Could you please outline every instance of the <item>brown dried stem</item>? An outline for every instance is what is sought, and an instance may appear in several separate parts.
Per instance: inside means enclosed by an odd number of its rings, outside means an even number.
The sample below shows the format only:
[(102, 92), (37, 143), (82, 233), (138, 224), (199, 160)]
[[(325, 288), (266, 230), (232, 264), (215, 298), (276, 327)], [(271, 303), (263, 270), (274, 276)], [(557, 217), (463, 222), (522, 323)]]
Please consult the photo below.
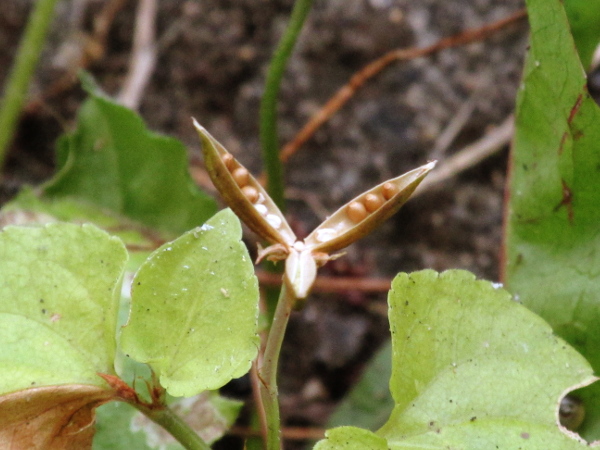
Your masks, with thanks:
[(353, 97), (357, 91), (370, 79), (378, 74), (393, 62), (409, 60), (430, 55), (445, 49), (483, 40), (488, 38), (498, 31), (526, 17), (526, 10), (522, 9), (507, 17), (482, 27), (465, 31), (459, 34), (445, 38), (432, 45), (421, 48), (395, 49), (389, 52), (364, 67), (359, 71), (323, 106), (282, 150), (280, 154), (281, 161), (285, 162), (327, 121)]

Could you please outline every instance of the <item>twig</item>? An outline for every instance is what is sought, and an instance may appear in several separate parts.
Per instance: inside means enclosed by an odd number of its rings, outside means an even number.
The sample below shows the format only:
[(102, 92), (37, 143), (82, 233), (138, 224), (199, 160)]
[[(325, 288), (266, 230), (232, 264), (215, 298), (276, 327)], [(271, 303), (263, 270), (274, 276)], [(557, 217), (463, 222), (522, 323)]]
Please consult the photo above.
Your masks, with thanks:
[(438, 184), (457, 175), (457, 174), (474, 166), (486, 158), (498, 151), (510, 142), (514, 131), (514, 119), (510, 115), (503, 123), (478, 140), (464, 148), (446, 160), (441, 162), (435, 170), (425, 178), (413, 195), (414, 198), (430, 190)]
[[(321, 428), (311, 427), (282, 427), (282, 438), (289, 440), (319, 440), (324, 438), (325, 434), (325, 430)], [(260, 433), (248, 427), (237, 426), (233, 426), (229, 431), (230, 434), (243, 437), (258, 437)]]
[[(339, 277), (317, 276), (312, 291), (315, 292), (332, 292), (349, 291), (374, 292), (388, 292), (391, 286), (391, 280), (387, 278), (357, 277)], [(260, 283), (265, 286), (279, 286), (283, 283), (281, 275), (267, 272), (258, 269), (256, 273)]]
[(266, 447), (268, 432), (268, 426), (267, 419), (263, 402), (261, 395), (261, 383), (258, 371), (257, 362), (255, 359), (252, 364), (250, 372), (250, 377), (252, 388), (252, 395), (255, 405), (256, 405), (255, 410), (257, 412), (260, 426), (260, 433), (254, 432), (253, 436), (260, 437), (263, 442), (263, 447)]
[(473, 113), (476, 103), (474, 99), (479, 89), (476, 89), (467, 100), (459, 109), (436, 139), (429, 157), (431, 159), (440, 160), (451, 145), (458, 134), (463, 128)]
[(128, 73), (121, 91), (118, 96), (118, 101), (124, 105), (132, 109), (138, 109), (141, 98), (154, 70), (157, 58), (157, 49), (155, 43), (155, 21), (158, 8), (157, 0), (139, 0), (136, 16), (136, 22), (133, 43), (133, 48)]
[(526, 17), (526, 10), (522, 9), (506, 18), (473, 30), (468, 30), (457, 35), (443, 39), (432, 45), (422, 48), (397, 49), (389, 52), (364, 67), (351, 78), (348, 83), (344, 86), (323, 106), (282, 150), (280, 154), (281, 161), (285, 162), (328, 120), (343, 106), (351, 99), (359, 88), (393, 62), (409, 60), (433, 54), (441, 50), (466, 44), (488, 38), (496, 32)]

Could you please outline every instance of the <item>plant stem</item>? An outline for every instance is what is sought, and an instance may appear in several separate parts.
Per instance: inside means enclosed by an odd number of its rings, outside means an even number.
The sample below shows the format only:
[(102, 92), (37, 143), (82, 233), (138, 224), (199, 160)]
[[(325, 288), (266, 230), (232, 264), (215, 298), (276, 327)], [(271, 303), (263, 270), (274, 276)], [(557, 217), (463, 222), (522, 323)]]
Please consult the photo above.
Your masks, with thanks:
[(267, 450), (277, 450), (281, 449), (281, 432), (280, 415), (278, 398), (277, 373), (279, 356), (285, 332), (295, 299), (291, 290), (288, 290), (284, 282), (282, 286), (280, 295), (269, 333), (261, 367), (259, 371), (259, 375), (261, 379), (261, 395), (262, 399), (268, 426), (267, 441)]
[(46, 36), (53, 14), (57, 0), (39, 0), (35, 2), (22, 38), (14, 64), (5, 86), (4, 96), (0, 110), (0, 168), (3, 166), (8, 148), (13, 138), (17, 123), (27, 92), (30, 81), (44, 44)]
[(260, 108), (260, 137), (263, 157), (267, 179), (267, 190), (270, 196), (280, 209), (284, 211), (284, 189), (282, 164), (279, 157), (279, 148), (277, 128), (277, 100), (280, 88), (280, 84), (287, 62), (296, 42), (299, 33), (312, 4), (313, 0), (297, 0), (294, 6), (288, 26), (270, 63), (265, 84), (265, 89)]
[(170, 408), (166, 406), (159, 408), (150, 408), (140, 404), (134, 403), (129, 403), (138, 409), (149, 418), (169, 432), (182, 446), (189, 450), (210, 450), (210, 446), (192, 429), (189, 426), (182, 418), (173, 412)]

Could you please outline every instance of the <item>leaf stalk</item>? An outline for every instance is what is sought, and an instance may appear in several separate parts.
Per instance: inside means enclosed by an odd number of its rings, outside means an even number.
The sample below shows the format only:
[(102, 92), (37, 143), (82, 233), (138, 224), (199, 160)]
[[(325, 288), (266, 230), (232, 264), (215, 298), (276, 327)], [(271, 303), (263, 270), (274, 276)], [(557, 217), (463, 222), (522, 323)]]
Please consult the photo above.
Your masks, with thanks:
[(287, 288), (285, 282), (282, 286), (278, 303), (275, 312), (269, 333), (261, 366), (259, 370), (259, 377), (261, 381), (260, 391), (267, 424), (267, 450), (277, 450), (281, 449), (281, 425), (278, 396), (277, 376), (279, 356), (286, 329), (293, 306), (296, 300), (293, 294), (293, 290)]
[(268, 69), (264, 92), (260, 108), (260, 139), (267, 180), (267, 191), (277, 206), (284, 212), (284, 192), (283, 169), (279, 153), (279, 146), (277, 128), (277, 101), (282, 78), (287, 64), (305, 20), (312, 5), (313, 0), (296, 0), (288, 26), (272, 58)]
[(57, 0), (40, 0), (35, 2), (22, 38), (14, 64), (5, 86), (4, 95), (0, 107), (0, 169), (4, 164), (8, 148), (13, 138), (19, 116), (20, 116), (31, 78), (45, 42), (48, 29), (52, 19)]
[(180, 417), (176, 414), (166, 405), (159, 408), (154, 408), (146, 406), (140, 403), (133, 403), (129, 403), (134, 406), (150, 419), (162, 427), (167, 431), (184, 447), (189, 450), (210, 450), (210, 446)]

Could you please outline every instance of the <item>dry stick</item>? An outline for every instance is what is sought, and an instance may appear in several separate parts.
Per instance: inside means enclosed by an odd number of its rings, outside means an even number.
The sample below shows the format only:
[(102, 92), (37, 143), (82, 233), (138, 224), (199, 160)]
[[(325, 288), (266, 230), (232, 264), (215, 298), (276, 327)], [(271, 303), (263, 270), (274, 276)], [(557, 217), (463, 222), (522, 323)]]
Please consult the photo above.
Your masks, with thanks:
[[(328, 292), (351, 291), (372, 292), (388, 292), (391, 286), (391, 280), (387, 278), (357, 277), (339, 277), (317, 276), (313, 288), (313, 292)], [(276, 287), (281, 285), (282, 281), (281, 275), (270, 273), (263, 270), (257, 270), (256, 274), (261, 285)]]
[(455, 175), (476, 165), (484, 159), (490, 156), (504, 147), (510, 142), (514, 131), (514, 119), (511, 115), (498, 126), (489, 132), (480, 139), (464, 148), (439, 164), (437, 169), (427, 176), (413, 195), (414, 198), (429, 191), (436, 185), (455, 176)]
[[(321, 428), (311, 427), (282, 427), (281, 431), (282, 433), (282, 437), (288, 440), (319, 440), (325, 438), (325, 430)], [(255, 430), (249, 427), (237, 426), (233, 425), (228, 431), (229, 434), (245, 438), (252, 437), (259, 437), (259, 433)]]
[(157, 0), (139, 0), (133, 42), (133, 47), (129, 69), (123, 86), (118, 96), (118, 101), (125, 106), (131, 109), (138, 110), (142, 95), (150, 79), (155, 67), (157, 58), (157, 49), (155, 43), (155, 24), (157, 12)]
[(476, 105), (475, 98), (476, 94), (480, 90), (476, 90), (462, 106), (458, 110), (454, 116), (438, 136), (435, 141), (429, 156), (430, 159), (436, 160), (440, 160), (444, 155), (460, 132), (471, 117)]
[(260, 428), (259, 432), (255, 432), (254, 436), (262, 438), (263, 446), (266, 447), (268, 432), (268, 425), (263, 400), (261, 396), (261, 387), (262, 385), (258, 370), (257, 361), (255, 360), (252, 364), (250, 372), (250, 376), (252, 391), (252, 396), (258, 416)]
[(297, 134), (282, 150), (280, 154), (281, 161), (285, 162), (334, 114), (351, 99), (359, 88), (393, 62), (413, 59), (433, 54), (441, 50), (466, 44), (485, 39), (501, 29), (526, 17), (526, 10), (522, 9), (508, 17), (499, 21), (443, 39), (432, 45), (422, 48), (397, 49), (389, 52), (366, 66), (354, 75), (347, 84), (340, 89), (322, 108)]

